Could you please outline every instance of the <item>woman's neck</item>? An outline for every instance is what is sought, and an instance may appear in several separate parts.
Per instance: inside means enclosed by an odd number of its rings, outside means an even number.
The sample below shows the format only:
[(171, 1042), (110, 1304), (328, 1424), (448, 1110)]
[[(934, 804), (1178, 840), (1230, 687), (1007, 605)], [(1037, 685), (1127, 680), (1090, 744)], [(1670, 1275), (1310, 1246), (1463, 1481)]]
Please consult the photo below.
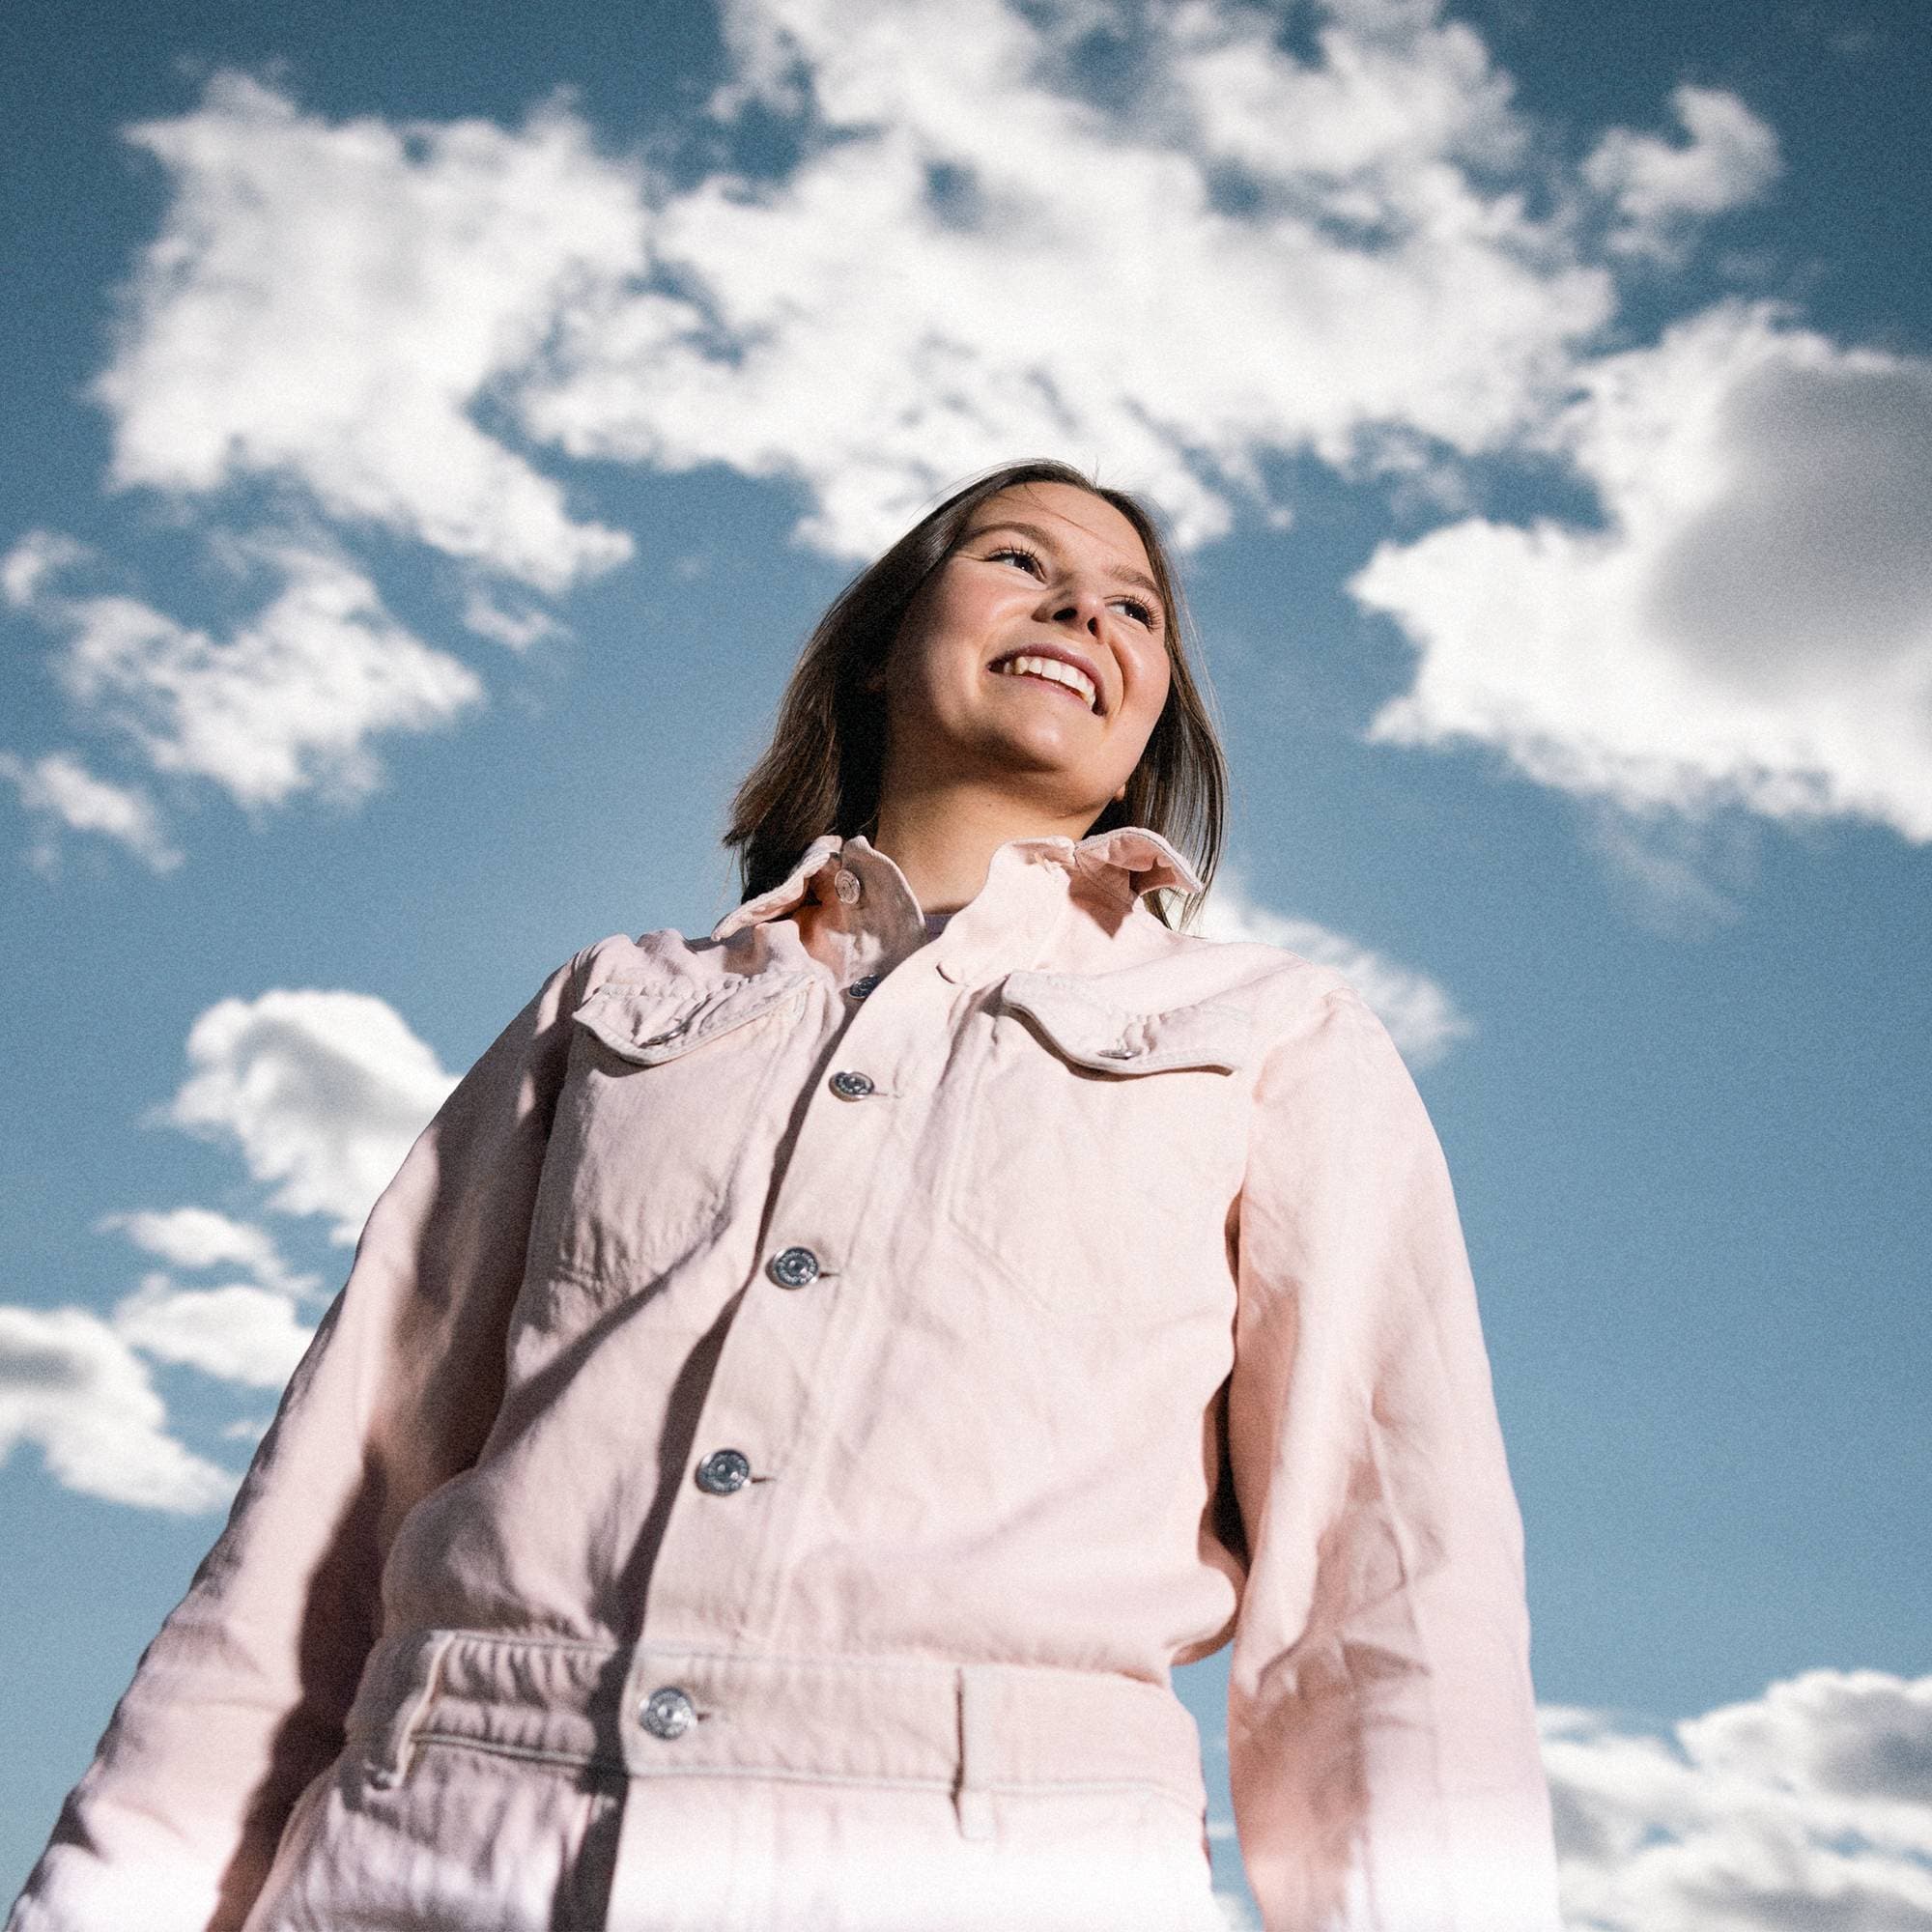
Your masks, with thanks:
[(923, 911), (952, 913), (975, 897), (984, 883), (992, 855), (1002, 844), (1018, 838), (1083, 837), (1098, 811), (1091, 809), (1072, 815), (1044, 813), (1004, 795), (963, 789), (884, 801), (868, 842), (895, 862)]

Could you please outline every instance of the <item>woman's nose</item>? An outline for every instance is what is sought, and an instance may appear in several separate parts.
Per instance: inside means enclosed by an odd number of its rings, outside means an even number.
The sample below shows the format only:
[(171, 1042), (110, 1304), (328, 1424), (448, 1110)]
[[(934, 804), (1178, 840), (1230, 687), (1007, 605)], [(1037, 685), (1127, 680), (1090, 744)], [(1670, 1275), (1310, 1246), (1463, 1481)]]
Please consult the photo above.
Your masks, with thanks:
[(1050, 602), (1053, 622), (1063, 624), (1070, 623), (1097, 636), (1106, 606), (1097, 589), (1082, 586), (1067, 586), (1058, 590)]

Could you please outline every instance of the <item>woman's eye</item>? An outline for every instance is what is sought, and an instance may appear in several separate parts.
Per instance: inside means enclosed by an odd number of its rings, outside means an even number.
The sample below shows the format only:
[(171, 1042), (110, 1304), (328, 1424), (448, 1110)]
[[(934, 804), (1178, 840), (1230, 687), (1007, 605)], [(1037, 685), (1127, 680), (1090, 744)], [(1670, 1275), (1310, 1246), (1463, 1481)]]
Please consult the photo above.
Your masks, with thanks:
[(1151, 607), (1137, 599), (1122, 600), (1122, 607), (1139, 622), (1145, 627), (1151, 630), (1154, 629), (1154, 618)]
[(988, 560), (998, 560), (1011, 558), (1019, 560), (1021, 566), (1036, 575), (1042, 575), (1039, 559), (1035, 553), (1021, 546), (1008, 545), (988, 554)]

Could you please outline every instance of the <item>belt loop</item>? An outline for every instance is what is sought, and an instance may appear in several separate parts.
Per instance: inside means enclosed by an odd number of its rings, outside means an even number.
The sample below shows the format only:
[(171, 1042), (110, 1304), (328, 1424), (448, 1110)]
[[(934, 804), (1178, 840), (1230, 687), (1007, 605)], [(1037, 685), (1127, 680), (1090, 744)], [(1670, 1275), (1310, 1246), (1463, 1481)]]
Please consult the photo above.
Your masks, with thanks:
[(446, 1631), (430, 1634), (432, 1640), (418, 1644), (410, 1660), (409, 1677), (387, 1717), (379, 1724), (371, 1738), (365, 1760), (369, 1781), (381, 1789), (399, 1785), (408, 1775), (414, 1733), (435, 1694), (444, 1657), (454, 1640), (455, 1632)]
[(959, 1769), (955, 1798), (961, 1836), (973, 1840), (990, 1839), (994, 1834), (992, 1801), (986, 1782), (991, 1767), (993, 1682), (988, 1668), (966, 1665), (958, 1668), (959, 1738)]

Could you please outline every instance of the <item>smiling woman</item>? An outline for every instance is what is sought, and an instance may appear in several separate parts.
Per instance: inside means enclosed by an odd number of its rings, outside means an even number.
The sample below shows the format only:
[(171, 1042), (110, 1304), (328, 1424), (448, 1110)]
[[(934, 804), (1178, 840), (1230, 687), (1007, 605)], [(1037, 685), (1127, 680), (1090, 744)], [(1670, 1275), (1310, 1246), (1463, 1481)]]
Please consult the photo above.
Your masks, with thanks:
[(847, 588), (810, 638), (728, 827), (745, 898), (701, 939), (669, 929), (599, 940), (560, 965), (448, 1098), (371, 1213), (347, 1282), (296, 1372), (217, 1544), (150, 1648), (12, 1918), (11, 1932), (1209, 1932), (1225, 1923), (1210, 1889), (1200, 1741), (1170, 1672), (1231, 1642), (1229, 1754), (1241, 1851), (1269, 1932), (1558, 1932), (1549, 1809), (1534, 1720), (1520, 1533), (1452, 1188), (1429, 1118), (1384, 1028), (1340, 974), (1275, 948), (1187, 933), (1222, 838), (1224, 774), (1164, 550), (1145, 509), (1057, 463), (997, 470), (943, 503)]

